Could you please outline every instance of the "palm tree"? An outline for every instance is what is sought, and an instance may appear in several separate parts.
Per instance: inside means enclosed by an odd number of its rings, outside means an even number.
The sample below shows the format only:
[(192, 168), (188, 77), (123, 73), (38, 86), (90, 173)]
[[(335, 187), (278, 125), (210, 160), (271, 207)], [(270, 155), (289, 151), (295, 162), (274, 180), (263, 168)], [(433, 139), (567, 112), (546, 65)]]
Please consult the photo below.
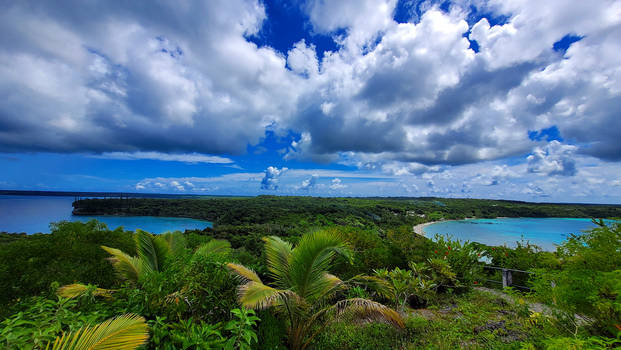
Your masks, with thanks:
[(177, 234), (159, 235), (152, 235), (142, 230), (138, 229), (134, 236), (135, 243), (138, 256), (132, 256), (118, 249), (105, 246), (101, 246), (105, 251), (112, 255), (109, 259), (120, 277), (133, 282), (137, 282), (139, 278), (149, 273), (156, 271), (163, 271), (167, 265), (172, 254), (173, 241), (175, 246), (180, 246), (175, 242), (183, 237)]
[(135, 349), (146, 343), (149, 337), (148, 328), (143, 317), (133, 314), (129, 314), (110, 319), (94, 326), (86, 326), (79, 329), (75, 332), (65, 333), (61, 336), (57, 337), (53, 343), (48, 343), (46, 349), (56, 350), (111, 349)]
[[(132, 256), (118, 249), (105, 246), (100, 246), (112, 256), (109, 259), (120, 277), (131, 282), (135, 283), (142, 277), (150, 273), (164, 271), (169, 265), (173, 257), (182, 254), (185, 250), (185, 239), (181, 233), (171, 233), (159, 235), (153, 235), (138, 228), (134, 237), (138, 256)], [(231, 248), (229, 242), (222, 240), (212, 240), (197, 249), (194, 254), (193, 259), (203, 256), (213, 255), (228, 256)]]
[(228, 268), (244, 282), (238, 289), (238, 298), (243, 307), (254, 309), (265, 309), (273, 307), (280, 313), (285, 315), (289, 323), (288, 333), (290, 348), (294, 350), (302, 350), (307, 348), (314, 337), (322, 331), (330, 322), (347, 317), (355, 317), (365, 321), (375, 320), (389, 323), (403, 328), (403, 320), (397, 312), (379, 303), (361, 298), (357, 298), (341, 300), (331, 305), (329, 301), (335, 297), (336, 292), (346, 287), (345, 282), (327, 271), (332, 267), (334, 258), (339, 255), (351, 260), (351, 251), (340, 234), (330, 231), (320, 231), (303, 236), (296, 248), (292, 248), (291, 244), (273, 236), (264, 238), (269, 278), (273, 279), (273, 287), (264, 284), (255, 272), (241, 265), (231, 263), (227, 264)]

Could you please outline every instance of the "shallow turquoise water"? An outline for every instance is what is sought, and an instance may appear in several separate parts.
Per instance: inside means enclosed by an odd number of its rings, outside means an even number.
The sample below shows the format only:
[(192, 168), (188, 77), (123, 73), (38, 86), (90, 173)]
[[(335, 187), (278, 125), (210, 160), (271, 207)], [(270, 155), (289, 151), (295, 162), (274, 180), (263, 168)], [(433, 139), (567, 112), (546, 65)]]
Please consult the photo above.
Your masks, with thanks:
[(169, 231), (192, 229), (203, 229), (207, 227), (212, 227), (212, 223), (207, 221), (185, 218), (155, 217), (149, 216), (130, 216), (126, 217), (116, 216), (72, 216), (72, 207), (73, 197), (29, 196), (8, 196), (0, 195), (0, 232), (4, 231), (8, 232), (45, 233), (50, 233), (49, 223), (65, 220), (76, 221), (87, 221), (91, 219), (96, 219), (106, 224), (111, 230), (121, 226), (127, 230), (134, 230), (138, 228), (153, 233), (161, 233)]
[(449, 234), (455, 239), (473, 241), (491, 245), (504, 245), (513, 246), (523, 238), (531, 243), (538, 245), (544, 250), (555, 251), (555, 244), (559, 244), (571, 234), (581, 234), (585, 230), (595, 227), (591, 220), (586, 218), (499, 218), (497, 219), (473, 219), (438, 222), (424, 228), (425, 235), (432, 238), (436, 233), (444, 235)]
[(103, 222), (111, 229), (121, 226), (126, 230), (134, 231), (140, 229), (153, 233), (161, 233), (178, 230), (180, 231), (196, 229), (202, 230), (207, 227), (212, 227), (212, 223), (207, 221), (187, 218), (164, 217), (142, 216), (132, 216), (128, 217), (114, 216), (72, 216), (71, 221), (87, 221), (93, 219)]

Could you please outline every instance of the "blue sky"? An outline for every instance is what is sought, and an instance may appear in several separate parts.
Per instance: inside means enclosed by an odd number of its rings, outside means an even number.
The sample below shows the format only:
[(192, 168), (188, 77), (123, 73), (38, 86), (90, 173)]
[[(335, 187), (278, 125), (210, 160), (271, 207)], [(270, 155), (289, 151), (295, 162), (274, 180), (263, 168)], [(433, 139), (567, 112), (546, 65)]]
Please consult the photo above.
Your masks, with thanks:
[(621, 49), (621, 2), (610, 0), (588, 2), (500, 0), (410, 1), (401, 0), (283, 1), (232, 0), (148, 3), (116, 1), (54, 2), (22, 1), (0, 5), (0, 185), (1, 189), (146, 192), (232, 195), (407, 196), (473, 197), (563, 202), (621, 203), (621, 70), (616, 53)]

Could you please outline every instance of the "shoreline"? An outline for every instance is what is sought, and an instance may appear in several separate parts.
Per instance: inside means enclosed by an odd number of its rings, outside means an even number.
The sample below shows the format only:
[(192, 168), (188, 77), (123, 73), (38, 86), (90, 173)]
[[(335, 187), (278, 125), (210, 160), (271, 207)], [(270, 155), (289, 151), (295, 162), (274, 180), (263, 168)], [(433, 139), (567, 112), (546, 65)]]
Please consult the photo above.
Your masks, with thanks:
[(425, 237), (425, 232), (422, 230), (426, 227), (430, 225), (441, 221), (430, 221), (432, 222), (428, 222), (420, 224), (413, 226), (413, 232), (418, 235)]
[[(459, 221), (477, 219), (476, 217), (468, 217), (463, 219), (458, 219), (444, 220), (446, 219), (436, 221), (432, 221), (424, 223), (423, 223), (413, 226), (413, 231), (414, 233), (419, 235), (425, 237), (425, 235), (424, 228), (430, 225), (441, 222)], [(508, 218), (506, 217), (498, 217), (495, 219), (504, 218)]]

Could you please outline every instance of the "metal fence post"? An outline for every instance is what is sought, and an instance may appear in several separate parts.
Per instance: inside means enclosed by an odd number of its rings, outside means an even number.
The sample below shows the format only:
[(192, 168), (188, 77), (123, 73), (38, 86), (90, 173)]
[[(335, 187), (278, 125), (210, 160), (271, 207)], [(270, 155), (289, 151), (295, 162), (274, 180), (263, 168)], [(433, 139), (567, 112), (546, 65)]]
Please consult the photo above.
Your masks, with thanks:
[(502, 269), (502, 282), (503, 288), (511, 286), (512, 282), (512, 274), (510, 270), (506, 269)]

